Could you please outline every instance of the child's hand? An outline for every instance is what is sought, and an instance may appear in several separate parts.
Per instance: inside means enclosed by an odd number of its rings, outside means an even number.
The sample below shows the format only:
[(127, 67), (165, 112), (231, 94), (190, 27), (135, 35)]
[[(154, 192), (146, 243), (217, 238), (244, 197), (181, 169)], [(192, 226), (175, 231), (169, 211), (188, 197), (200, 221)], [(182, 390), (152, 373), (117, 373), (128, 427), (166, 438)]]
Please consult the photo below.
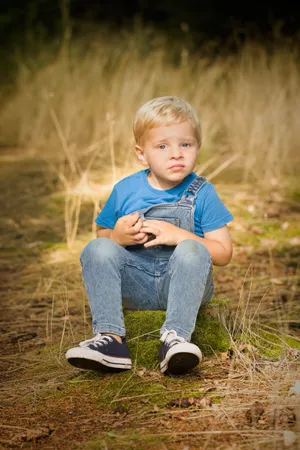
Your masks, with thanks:
[(138, 212), (121, 217), (117, 222), (109, 237), (120, 245), (125, 247), (130, 245), (143, 244), (148, 240), (148, 235), (144, 232), (140, 232), (142, 227), (143, 223), (139, 216)]
[(145, 247), (149, 247), (157, 245), (162, 245), (175, 246), (180, 242), (180, 238), (182, 234), (182, 229), (168, 222), (163, 221), (159, 220), (149, 220), (144, 221), (141, 229), (141, 233), (153, 234), (156, 238), (144, 244)]

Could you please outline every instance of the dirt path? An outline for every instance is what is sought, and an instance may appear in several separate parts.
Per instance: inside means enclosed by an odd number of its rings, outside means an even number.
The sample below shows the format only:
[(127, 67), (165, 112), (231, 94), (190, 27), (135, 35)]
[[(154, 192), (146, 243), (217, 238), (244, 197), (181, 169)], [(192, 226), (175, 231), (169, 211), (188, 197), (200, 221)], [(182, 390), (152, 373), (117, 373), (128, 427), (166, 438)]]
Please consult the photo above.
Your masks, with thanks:
[[(90, 335), (90, 314), (82, 284), (78, 258), (80, 250), (91, 237), (92, 202), (86, 202), (81, 210), (78, 239), (70, 252), (64, 243), (64, 197), (58, 194), (58, 180), (37, 153), (13, 149), (1, 151), (1, 178), (3, 186), (1, 200), (1, 303), (0, 336), (1, 355), (0, 444), (3, 448), (58, 449), (162, 449), (174, 450), (247, 448), (252, 449), (299, 449), (300, 416), (298, 395), (293, 388), (299, 375), (299, 352), (290, 348), (276, 356), (258, 354), (248, 342), (236, 341), (228, 353), (205, 358), (200, 369), (185, 377), (164, 377), (156, 370), (146, 370), (137, 366), (131, 373), (106, 375), (80, 371), (68, 366), (63, 355), (70, 344)], [(280, 329), (281, 336), (289, 335), (299, 337), (299, 227), (300, 211), (294, 198), (285, 196), (277, 188), (267, 192), (245, 186), (220, 185), (218, 190), (236, 217), (231, 229), (235, 243), (234, 259), (228, 267), (215, 270), (216, 296), (231, 298), (231, 317), (253, 317), (252, 324), (269, 324)]]

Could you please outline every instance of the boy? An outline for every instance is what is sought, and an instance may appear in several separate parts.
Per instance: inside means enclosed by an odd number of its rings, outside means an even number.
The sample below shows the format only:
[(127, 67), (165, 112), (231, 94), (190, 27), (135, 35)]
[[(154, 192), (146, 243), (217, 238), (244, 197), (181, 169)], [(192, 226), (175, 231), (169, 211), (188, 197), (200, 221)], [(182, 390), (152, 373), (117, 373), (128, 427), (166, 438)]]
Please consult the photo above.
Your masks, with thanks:
[(211, 299), (213, 292), (212, 265), (224, 266), (230, 262), (232, 255), (232, 243), (226, 224), (234, 218), (218, 196), (212, 184), (193, 172), (201, 143), (201, 128), (196, 112), (189, 104), (179, 97), (167, 96), (154, 99), (143, 105), (136, 114), (133, 129), (136, 142), (135, 151), (141, 164), (149, 167), (121, 180), (114, 188), (103, 209), (96, 219), (98, 227), (97, 237), (86, 246), (81, 254), (82, 274), (92, 313), (94, 337), (80, 343), (78, 347), (68, 350), (66, 357), (71, 364), (77, 367), (96, 370), (131, 369), (132, 363), (126, 342), (122, 306), (132, 309), (166, 309), (166, 319), (160, 331), (162, 344), (159, 354), (161, 372), (172, 374), (185, 373), (198, 365), (202, 358), (201, 350), (190, 342), (199, 308)]

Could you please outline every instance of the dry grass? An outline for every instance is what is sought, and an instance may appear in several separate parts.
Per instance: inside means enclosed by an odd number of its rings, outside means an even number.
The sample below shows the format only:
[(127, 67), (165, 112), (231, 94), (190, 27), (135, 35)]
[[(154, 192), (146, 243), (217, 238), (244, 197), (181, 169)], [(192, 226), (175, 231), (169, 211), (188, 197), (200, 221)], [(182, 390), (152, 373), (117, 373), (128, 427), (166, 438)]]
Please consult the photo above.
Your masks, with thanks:
[[(295, 43), (281, 44), (269, 51), (261, 45), (249, 41), (235, 56), (221, 56), (214, 59), (198, 55), (191, 55), (184, 47), (176, 49), (178, 58), (176, 65), (172, 61), (173, 55), (164, 37), (158, 37), (150, 42), (151, 52), (147, 47), (147, 33), (140, 30), (122, 37), (102, 34), (72, 42), (68, 54), (65, 50), (55, 57), (45, 48), (35, 63), (35, 68), (20, 62), (16, 92), (0, 109), (0, 127), (2, 143), (37, 148), (47, 157), (56, 153), (61, 163), (59, 168), (60, 176), (79, 180), (86, 171), (102, 168), (110, 164), (112, 168), (112, 182), (116, 179), (116, 165), (122, 168), (125, 173), (133, 167), (134, 157), (130, 151), (133, 143), (131, 128), (134, 113), (141, 104), (155, 96), (166, 95), (179, 95), (190, 101), (199, 113), (203, 127), (204, 141), (202, 152), (205, 174), (212, 173), (221, 166), (230, 164), (240, 171), (236, 178), (262, 180), (267, 184), (273, 179), (278, 181), (288, 174), (295, 174), (299, 163), (299, 152), (300, 136), (298, 128), (298, 119), (300, 107), (299, 58)], [(38, 62), (51, 60), (48, 64)]]

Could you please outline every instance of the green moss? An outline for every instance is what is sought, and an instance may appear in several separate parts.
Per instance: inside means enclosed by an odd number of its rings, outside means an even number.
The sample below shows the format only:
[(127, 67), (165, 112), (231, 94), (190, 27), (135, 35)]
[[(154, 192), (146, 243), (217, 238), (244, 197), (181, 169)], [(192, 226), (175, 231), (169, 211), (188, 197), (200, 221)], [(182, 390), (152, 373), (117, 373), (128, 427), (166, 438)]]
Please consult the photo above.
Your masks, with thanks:
[(231, 300), (226, 297), (222, 297), (218, 298), (214, 298), (203, 308), (205, 309), (217, 307), (222, 309), (226, 309), (229, 305), (230, 301)]
[(132, 371), (119, 373), (102, 380), (100, 391), (98, 385), (97, 389), (98, 393), (97, 394), (96, 402), (99, 408), (108, 407), (114, 409), (119, 407), (122, 403), (123, 407), (128, 406), (131, 402), (140, 404), (141, 400), (142, 400), (144, 404), (153, 405), (165, 405), (170, 395), (166, 389), (165, 385), (159, 381), (161, 379), (146, 378), (142, 378)]
[[(159, 331), (165, 319), (165, 311), (124, 311), (125, 324), (127, 332), (127, 340), (133, 361), (138, 366), (142, 366), (151, 369), (158, 367), (158, 353), (161, 344), (159, 338)], [(210, 302), (208, 306), (200, 310), (197, 318), (195, 330), (192, 337), (192, 342), (199, 346), (205, 355), (226, 351), (229, 347), (230, 340), (218, 317), (221, 312), (225, 310), (228, 304), (228, 300), (224, 298), (220, 298)], [(214, 309), (217, 317), (212, 314)]]
[(209, 313), (205, 311), (200, 311), (198, 316), (194, 333), (192, 337), (192, 341), (201, 348), (205, 355), (210, 355), (212, 354), (227, 351), (230, 345), (230, 339), (228, 333), (226, 332), (218, 318), (214, 317)]
[(152, 340), (144, 341), (140, 342), (140, 340), (135, 340), (129, 343), (130, 353), (135, 365), (138, 366), (145, 367), (151, 369), (157, 369), (159, 364), (158, 358), (159, 350), (161, 344), (158, 338), (157, 340)]

